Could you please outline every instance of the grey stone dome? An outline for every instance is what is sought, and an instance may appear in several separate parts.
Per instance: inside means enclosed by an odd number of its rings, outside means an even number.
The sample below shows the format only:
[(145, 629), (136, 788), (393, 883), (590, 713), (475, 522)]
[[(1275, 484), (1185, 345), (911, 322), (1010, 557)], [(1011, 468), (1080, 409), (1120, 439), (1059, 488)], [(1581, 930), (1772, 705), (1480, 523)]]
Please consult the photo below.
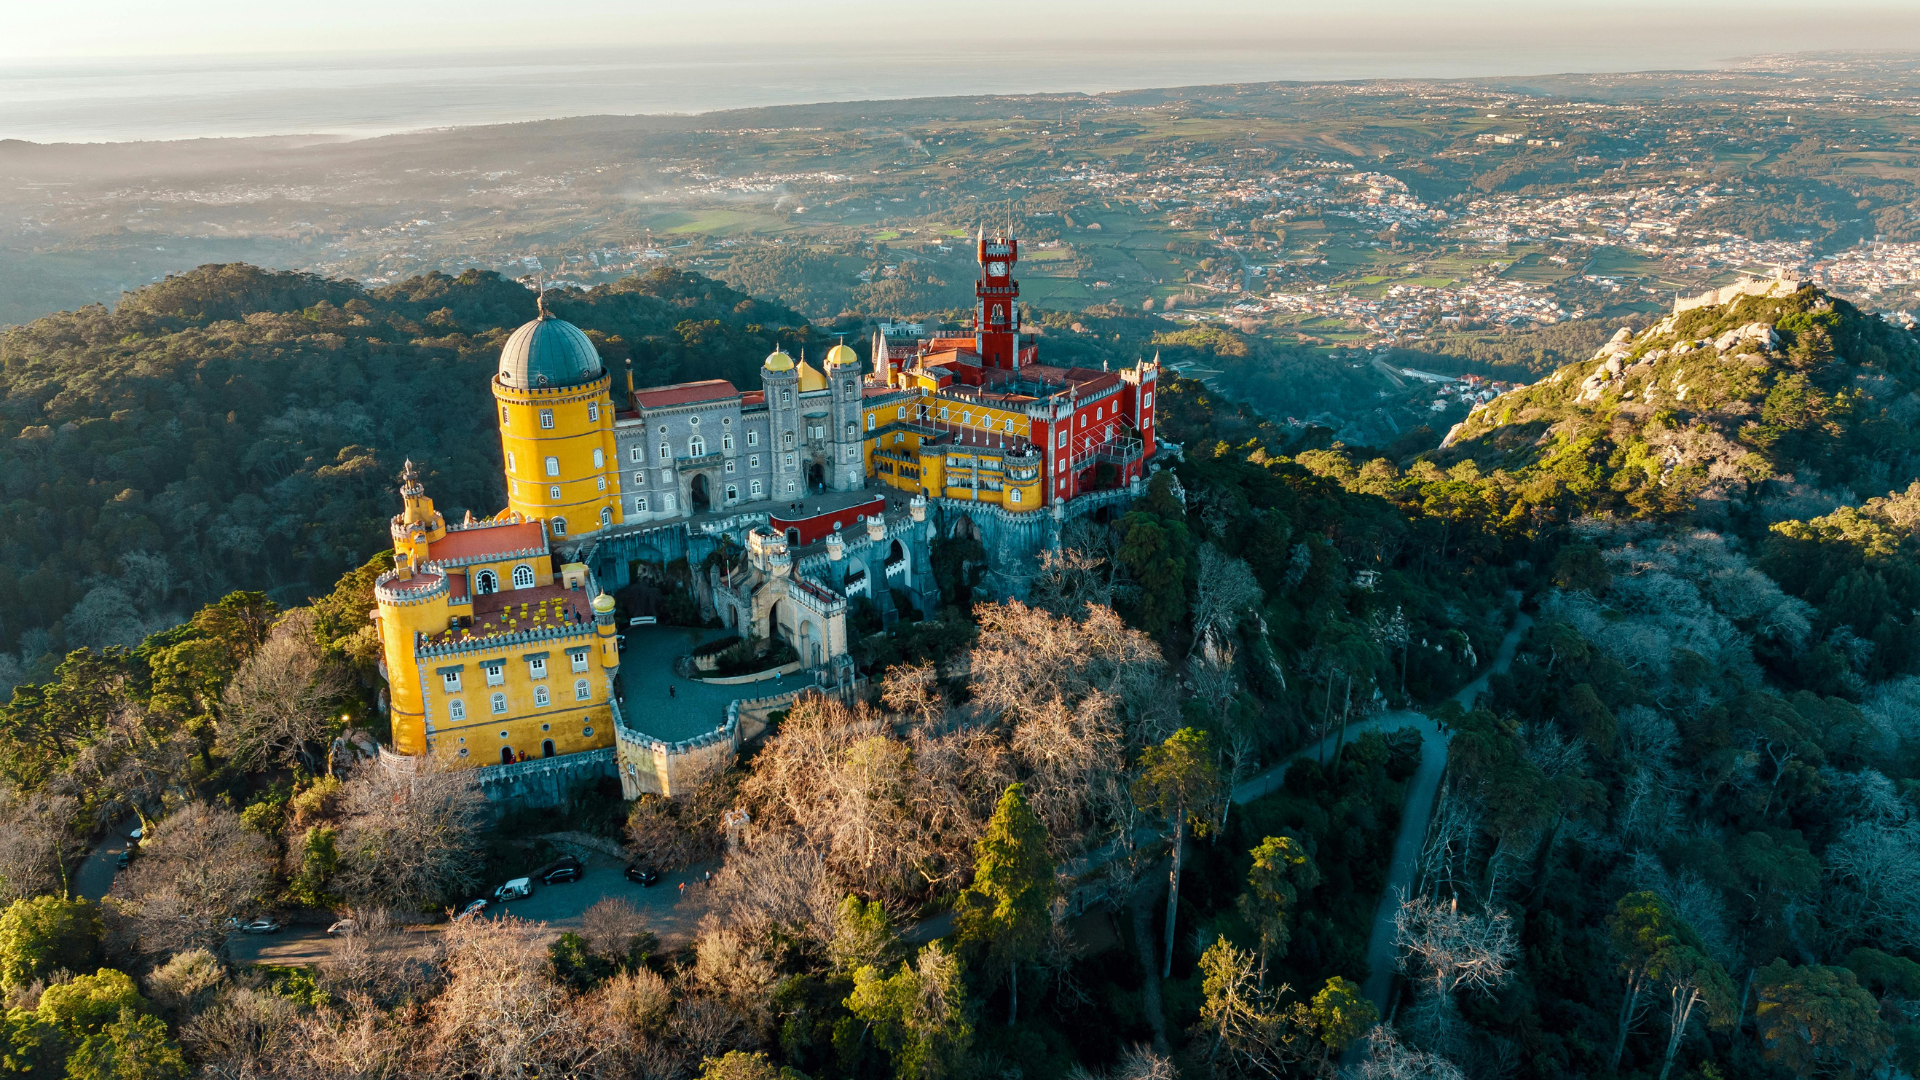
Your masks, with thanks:
[(522, 389), (570, 386), (588, 382), (601, 376), (603, 368), (595, 347), (585, 333), (572, 324), (543, 312), (540, 317), (521, 326), (510, 336), (500, 356), (498, 374), (503, 384)]

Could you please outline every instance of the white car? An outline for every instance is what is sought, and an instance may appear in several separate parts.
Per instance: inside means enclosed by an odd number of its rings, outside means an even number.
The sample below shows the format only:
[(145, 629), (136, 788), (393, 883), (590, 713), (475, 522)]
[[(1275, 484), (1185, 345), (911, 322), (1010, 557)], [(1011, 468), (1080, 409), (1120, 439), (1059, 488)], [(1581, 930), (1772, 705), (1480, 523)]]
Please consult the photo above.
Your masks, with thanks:
[(532, 879), (525, 877), (510, 880), (494, 891), (493, 898), (495, 902), (504, 903), (511, 900), (522, 899), (530, 896), (533, 890)]
[(343, 919), (331, 924), (325, 932), (330, 936), (342, 937), (352, 935), (358, 931), (357, 921), (353, 919)]

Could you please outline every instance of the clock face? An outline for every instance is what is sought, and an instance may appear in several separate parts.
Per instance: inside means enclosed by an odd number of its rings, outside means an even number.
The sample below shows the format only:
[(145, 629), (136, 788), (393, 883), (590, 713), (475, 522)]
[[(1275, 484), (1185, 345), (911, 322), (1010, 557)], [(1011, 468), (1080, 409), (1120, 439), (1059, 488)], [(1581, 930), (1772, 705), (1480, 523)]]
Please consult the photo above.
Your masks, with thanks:
[(999, 277), (1007, 275), (1007, 264), (1002, 261), (994, 261), (987, 264), (987, 272), (989, 276)]

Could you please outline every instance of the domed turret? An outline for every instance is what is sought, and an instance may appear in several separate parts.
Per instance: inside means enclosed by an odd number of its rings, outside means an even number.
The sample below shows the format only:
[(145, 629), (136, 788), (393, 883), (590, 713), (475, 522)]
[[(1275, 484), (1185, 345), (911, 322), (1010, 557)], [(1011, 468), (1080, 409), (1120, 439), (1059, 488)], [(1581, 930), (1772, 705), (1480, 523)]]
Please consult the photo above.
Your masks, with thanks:
[(776, 372), (783, 372), (792, 370), (795, 366), (792, 358), (783, 350), (777, 350), (768, 356), (763, 365), (766, 370)]
[(798, 366), (799, 389), (803, 394), (827, 389), (829, 384), (825, 376), (810, 364), (803, 360)]
[(603, 370), (600, 358), (591, 340), (577, 326), (548, 314), (542, 298), (539, 317), (521, 326), (511, 335), (501, 353), (497, 374), (503, 384), (522, 389), (579, 385), (600, 377)]
[(842, 343), (831, 348), (825, 357), (825, 364), (828, 370), (840, 365), (858, 365), (860, 361), (856, 352), (850, 347)]

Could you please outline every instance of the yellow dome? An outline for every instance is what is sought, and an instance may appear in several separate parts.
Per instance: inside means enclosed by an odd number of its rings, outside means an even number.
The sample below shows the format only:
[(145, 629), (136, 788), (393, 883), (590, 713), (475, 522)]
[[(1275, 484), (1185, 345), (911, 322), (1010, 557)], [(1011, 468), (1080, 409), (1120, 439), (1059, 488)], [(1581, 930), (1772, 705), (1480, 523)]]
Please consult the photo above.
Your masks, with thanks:
[(843, 343), (835, 346), (828, 353), (825, 359), (825, 363), (828, 368), (838, 365), (859, 365), (859, 359), (857, 353), (850, 347)]
[(603, 614), (613, 611), (616, 605), (615, 599), (605, 592), (601, 592), (590, 601), (591, 607), (597, 613)]
[(830, 383), (822, 373), (803, 360), (798, 366), (799, 389), (803, 393), (827, 389)]
[(795, 366), (792, 358), (782, 350), (777, 350), (770, 355), (763, 364), (766, 369), (772, 371), (785, 371), (790, 370)]

